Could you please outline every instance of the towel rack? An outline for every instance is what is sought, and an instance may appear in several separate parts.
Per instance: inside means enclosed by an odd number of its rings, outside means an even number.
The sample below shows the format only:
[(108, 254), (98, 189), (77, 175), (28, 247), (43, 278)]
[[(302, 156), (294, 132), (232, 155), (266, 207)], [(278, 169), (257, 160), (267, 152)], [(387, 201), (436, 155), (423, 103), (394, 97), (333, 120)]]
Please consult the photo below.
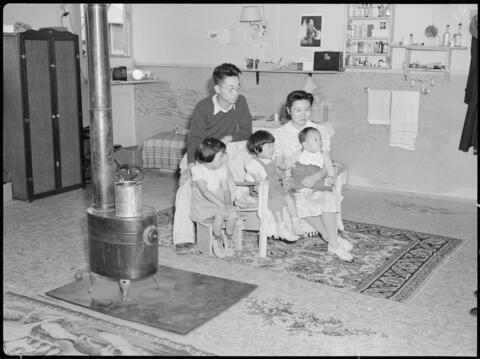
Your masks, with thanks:
[[(426, 81), (414, 79), (411, 79), (411, 81), (417, 81), (422, 82), (422, 88), (420, 89), (418, 89), (419, 92), (423, 94), (429, 94), (430, 90), (425, 87), (425, 83)], [(364, 88), (364, 93), (368, 93), (370, 90), (369, 86)], [(390, 91), (391, 91), (391, 89), (387, 90)], [(431, 86), (433, 86), (432, 83)], [(410, 86), (413, 87), (413, 85)]]

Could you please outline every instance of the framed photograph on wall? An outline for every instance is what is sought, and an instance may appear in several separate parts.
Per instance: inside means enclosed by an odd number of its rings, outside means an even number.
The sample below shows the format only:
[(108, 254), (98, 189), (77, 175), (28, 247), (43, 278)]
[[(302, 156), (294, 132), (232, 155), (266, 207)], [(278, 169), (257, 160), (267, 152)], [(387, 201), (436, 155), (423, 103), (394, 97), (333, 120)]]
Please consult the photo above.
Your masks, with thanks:
[(322, 20), (322, 14), (311, 14), (309, 15), (301, 15), (300, 24), (300, 47), (321, 47)]

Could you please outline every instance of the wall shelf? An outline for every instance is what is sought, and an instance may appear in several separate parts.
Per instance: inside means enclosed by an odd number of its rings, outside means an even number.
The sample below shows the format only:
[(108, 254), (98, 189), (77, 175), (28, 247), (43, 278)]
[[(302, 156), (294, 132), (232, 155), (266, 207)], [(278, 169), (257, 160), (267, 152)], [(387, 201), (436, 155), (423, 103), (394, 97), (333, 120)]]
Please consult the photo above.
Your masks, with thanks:
[(135, 84), (152, 83), (159, 82), (159, 80), (150, 79), (146, 79), (144, 80), (136, 80), (118, 81), (111, 81), (111, 85), (128, 85)]
[(283, 70), (279, 69), (273, 70), (250, 69), (245, 69), (241, 71), (244, 72), (255, 72), (256, 74), (256, 84), (259, 85), (259, 81), (260, 73), (281, 73), (302, 74), (308, 74), (308, 76), (312, 77), (312, 74), (336, 74), (340, 72), (341, 71), (314, 71), (316, 70), (308, 71)]
[[(444, 76), (447, 83), (449, 82), (450, 71), (451, 67), (451, 55), (453, 50), (466, 50), (467, 47), (432, 46), (416, 45), (406, 45), (392, 44), (391, 47), (394, 48), (405, 48), (405, 59), (402, 65), (403, 72), (406, 79), (411, 72), (438, 73), (444, 73)], [(443, 69), (426, 68), (422, 68), (410, 67), (411, 61), (411, 56), (413, 51), (445, 52), (444, 64), (442, 65)]]

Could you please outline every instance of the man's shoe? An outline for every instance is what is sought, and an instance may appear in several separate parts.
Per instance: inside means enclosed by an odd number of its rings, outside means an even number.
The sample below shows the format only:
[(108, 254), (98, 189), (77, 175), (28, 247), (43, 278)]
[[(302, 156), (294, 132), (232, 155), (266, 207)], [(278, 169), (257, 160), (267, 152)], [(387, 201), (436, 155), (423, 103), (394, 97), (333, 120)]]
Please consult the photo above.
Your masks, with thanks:
[(353, 245), (347, 240), (337, 235), (336, 240), (337, 238), (337, 241), (340, 245), (341, 246), (347, 251), (351, 251), (353, 249)]
[(175, 250), (176, 254), (186, 254), (193, 253), (195, 249), (193, 243), (180, 243), (175, 245)]
[(335, 249), (332, 249), (331, 245), (328, 245), (328, 253), (334, 254), (340, 259), (346, 261), (352, 261), (353, 259), (353, 257), (351, 253), (347, 251), (340, 245)]

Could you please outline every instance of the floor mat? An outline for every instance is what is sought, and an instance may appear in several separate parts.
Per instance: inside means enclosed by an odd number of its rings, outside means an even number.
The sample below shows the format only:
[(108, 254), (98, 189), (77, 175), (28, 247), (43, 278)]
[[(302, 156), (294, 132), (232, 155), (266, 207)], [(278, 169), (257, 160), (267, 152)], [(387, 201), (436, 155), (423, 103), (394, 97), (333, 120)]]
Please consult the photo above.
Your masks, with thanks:
[(154, 356), (210, 356), (214, 354), (200, 350), (191, 345), (181, 343), (147, 333), (125, 325), (121, 325), (53, 304), (25, 296), (8, 292), (3, 295), (3, 352), (10, 356), (71, 355), (118, 356), (122, 355), (137, 356), (143, 355)]
[(185, 334), (212, 319), (247, 295), (258, 286), (241, 282), (178, 269), (161, 265), (154, 279), (150, 277), (131, 281), (127, 291), (127, 299), (123, 300), (120, 286), (118, 281), (96, 276), (95, 284), (91, 293), (87, 292), (91, 286), (90, 275), (85, 275), (80, 279), (63, 286), (47, 292), (46, 295), (126, 320), (140, 323), (181, 334)]
[[(225, 260), (265, 269), (288, 272), (306, 280), (317, 282), (340, 288), (345, 288), (365, 294), (401, 302), (411, 299), (413, 295), (444, 260), (451, 253), (461, 244), (462, 240), (443, 236), (345, 220), (345, 232), (341, 235), (354, 245), (353, 254), (354, 259), (351, 263), (340, 260), (327, 252), (327, 243), (317, 236), (304, 238), (292, 244), (275, 240), (268, 240), (267, 258), (258, 258), (258, 241), (256, 232), (244, 232), (243, 249)], [(160, 211), (158, 218), (158, 225), (161, 229), (160, 244), (166, 246), (172, 246), (172, 229), (173, 209)]]

